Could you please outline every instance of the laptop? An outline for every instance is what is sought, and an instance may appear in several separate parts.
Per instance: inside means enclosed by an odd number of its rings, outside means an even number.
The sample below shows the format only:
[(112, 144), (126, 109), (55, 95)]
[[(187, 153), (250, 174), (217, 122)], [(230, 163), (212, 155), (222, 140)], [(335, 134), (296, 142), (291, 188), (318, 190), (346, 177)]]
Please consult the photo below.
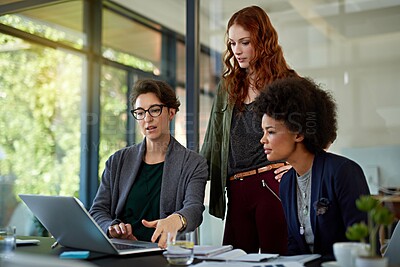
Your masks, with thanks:
[(65, 247), (80, 249), (110, 254), (118, 255), (139, 254), (162, 251), (155, 242), (137, 241), (109, 238), (107, 236), (90, 215), (79, 199), (69, 196), (52, 196), (38, 195), (20, 194), (19, 196), (43, 225), (54, 237), (59, 244)]
[(397, 224), (393, 232), (391, 237), (384, 254), (384, 257), (388, 258), (389, 264), (390, 265), (400, 265), (400, 238), (400, 222), (397, 222)]

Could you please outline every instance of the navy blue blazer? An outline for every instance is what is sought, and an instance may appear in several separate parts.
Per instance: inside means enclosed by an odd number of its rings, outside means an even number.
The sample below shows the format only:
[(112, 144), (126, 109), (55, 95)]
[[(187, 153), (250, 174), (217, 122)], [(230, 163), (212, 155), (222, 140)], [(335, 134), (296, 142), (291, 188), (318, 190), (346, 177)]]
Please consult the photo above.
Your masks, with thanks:
[[(367, 214), (358, 210), (355, 204), (356, 199), (361, 195), (369, 195), (370, 193), (364, 174), (360, 166), (352, 160), (335, 154), (325, 152), (321, 152), (315, 155), (312, 168), (311, 195), (311, 206), (310, 219), (312, 228), (314, 235), (314, 249), (313, 253), (321, 254), (325, 260), (333, 260), (333, 245), (335, 242), (348, 241), (345, 236), (346, 229), (354, 223), (362, 221), (367, 222)], [(298, 219), (296, 189), (296, 172), (292, 167), (284, 176), (280, 184), (280, 195), (288, 227), (288, 255), (307, 254), (311, 253), (303, 235), (299, 234), (300, 224)]]

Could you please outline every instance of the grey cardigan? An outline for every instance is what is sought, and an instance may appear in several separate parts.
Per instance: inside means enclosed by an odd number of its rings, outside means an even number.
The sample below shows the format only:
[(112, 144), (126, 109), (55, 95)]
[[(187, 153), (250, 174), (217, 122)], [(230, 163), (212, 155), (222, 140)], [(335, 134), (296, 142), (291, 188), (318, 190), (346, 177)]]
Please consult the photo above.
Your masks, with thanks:
[[(163, 170), (160, 198), (160, 218), (164, 218), (177, 211), (187, 219), (187, 227), (185, 231), (193, 231), (201, 224), (203, 219), (205, 187), (208, 174), (208, 169), (206, 161), (202, 156), (184, 147), (175, 139), (171, 135), (171, 138), (166, 155)], [(89, 212), (105, 233), (107, 233), (108, 227), (120, 222), (127, 197), (136, 178), (144, 156), (146, 148), (146, 139), (142, 142), (122, 149), (113, 154), (107, 161), (102, 177), (101, 183)]]

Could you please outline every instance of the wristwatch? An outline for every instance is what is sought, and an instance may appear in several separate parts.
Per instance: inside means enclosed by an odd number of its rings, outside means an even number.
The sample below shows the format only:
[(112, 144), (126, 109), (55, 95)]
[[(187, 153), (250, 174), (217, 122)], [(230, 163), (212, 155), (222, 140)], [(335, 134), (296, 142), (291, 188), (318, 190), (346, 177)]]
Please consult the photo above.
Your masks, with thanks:
[(176, 213), (179, 217), (181, 221), (182, 225), (182, 226), (179, 230), (179, 232), (181, 232), (185, 230), (187, 226), (187, 221), (185, 217), (179, 213)]

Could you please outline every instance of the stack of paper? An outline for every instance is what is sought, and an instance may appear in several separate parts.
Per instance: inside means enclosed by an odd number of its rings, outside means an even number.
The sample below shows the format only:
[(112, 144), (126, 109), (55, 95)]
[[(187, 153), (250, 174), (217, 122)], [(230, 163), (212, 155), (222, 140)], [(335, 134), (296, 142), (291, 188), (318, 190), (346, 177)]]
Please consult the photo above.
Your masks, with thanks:
[(280, 255), (278, 254), (254, 253), (247, 254), (244, 250), (239, 249), (232, 249), (232, 246), (194, 246), (194, 254), (196, 258), (206, 260), (232, 261), (251, 262), (258, 262), (265, 261), (276, 258)]
[(261, 267), (260, 262), (268, 262), (266, 266), (271, 267), (276, 266), (295, 267), (304, 266), (305, 263), (312, 261), (321, 257), (319, 254), (311, 254), (291, 256), (279, 256), (279, 254), (255, 253), (247, 253), (240, 249), (233, 249), (233, 247), (229, 245), (221, 246), (200, 246), (196, 245), (194, 248), (194, 254), (197, 259), (206, 260), (198, 264), (195, 266), (204, 267), (234, 267), (238, 266), (243, 267)]
[(194, 248), (194, 255), (197, 256), (205, 257), (209, 257), (229, 251), (233, 249), (234, 248), (230, 245), (219, 246), (195, 245)]

